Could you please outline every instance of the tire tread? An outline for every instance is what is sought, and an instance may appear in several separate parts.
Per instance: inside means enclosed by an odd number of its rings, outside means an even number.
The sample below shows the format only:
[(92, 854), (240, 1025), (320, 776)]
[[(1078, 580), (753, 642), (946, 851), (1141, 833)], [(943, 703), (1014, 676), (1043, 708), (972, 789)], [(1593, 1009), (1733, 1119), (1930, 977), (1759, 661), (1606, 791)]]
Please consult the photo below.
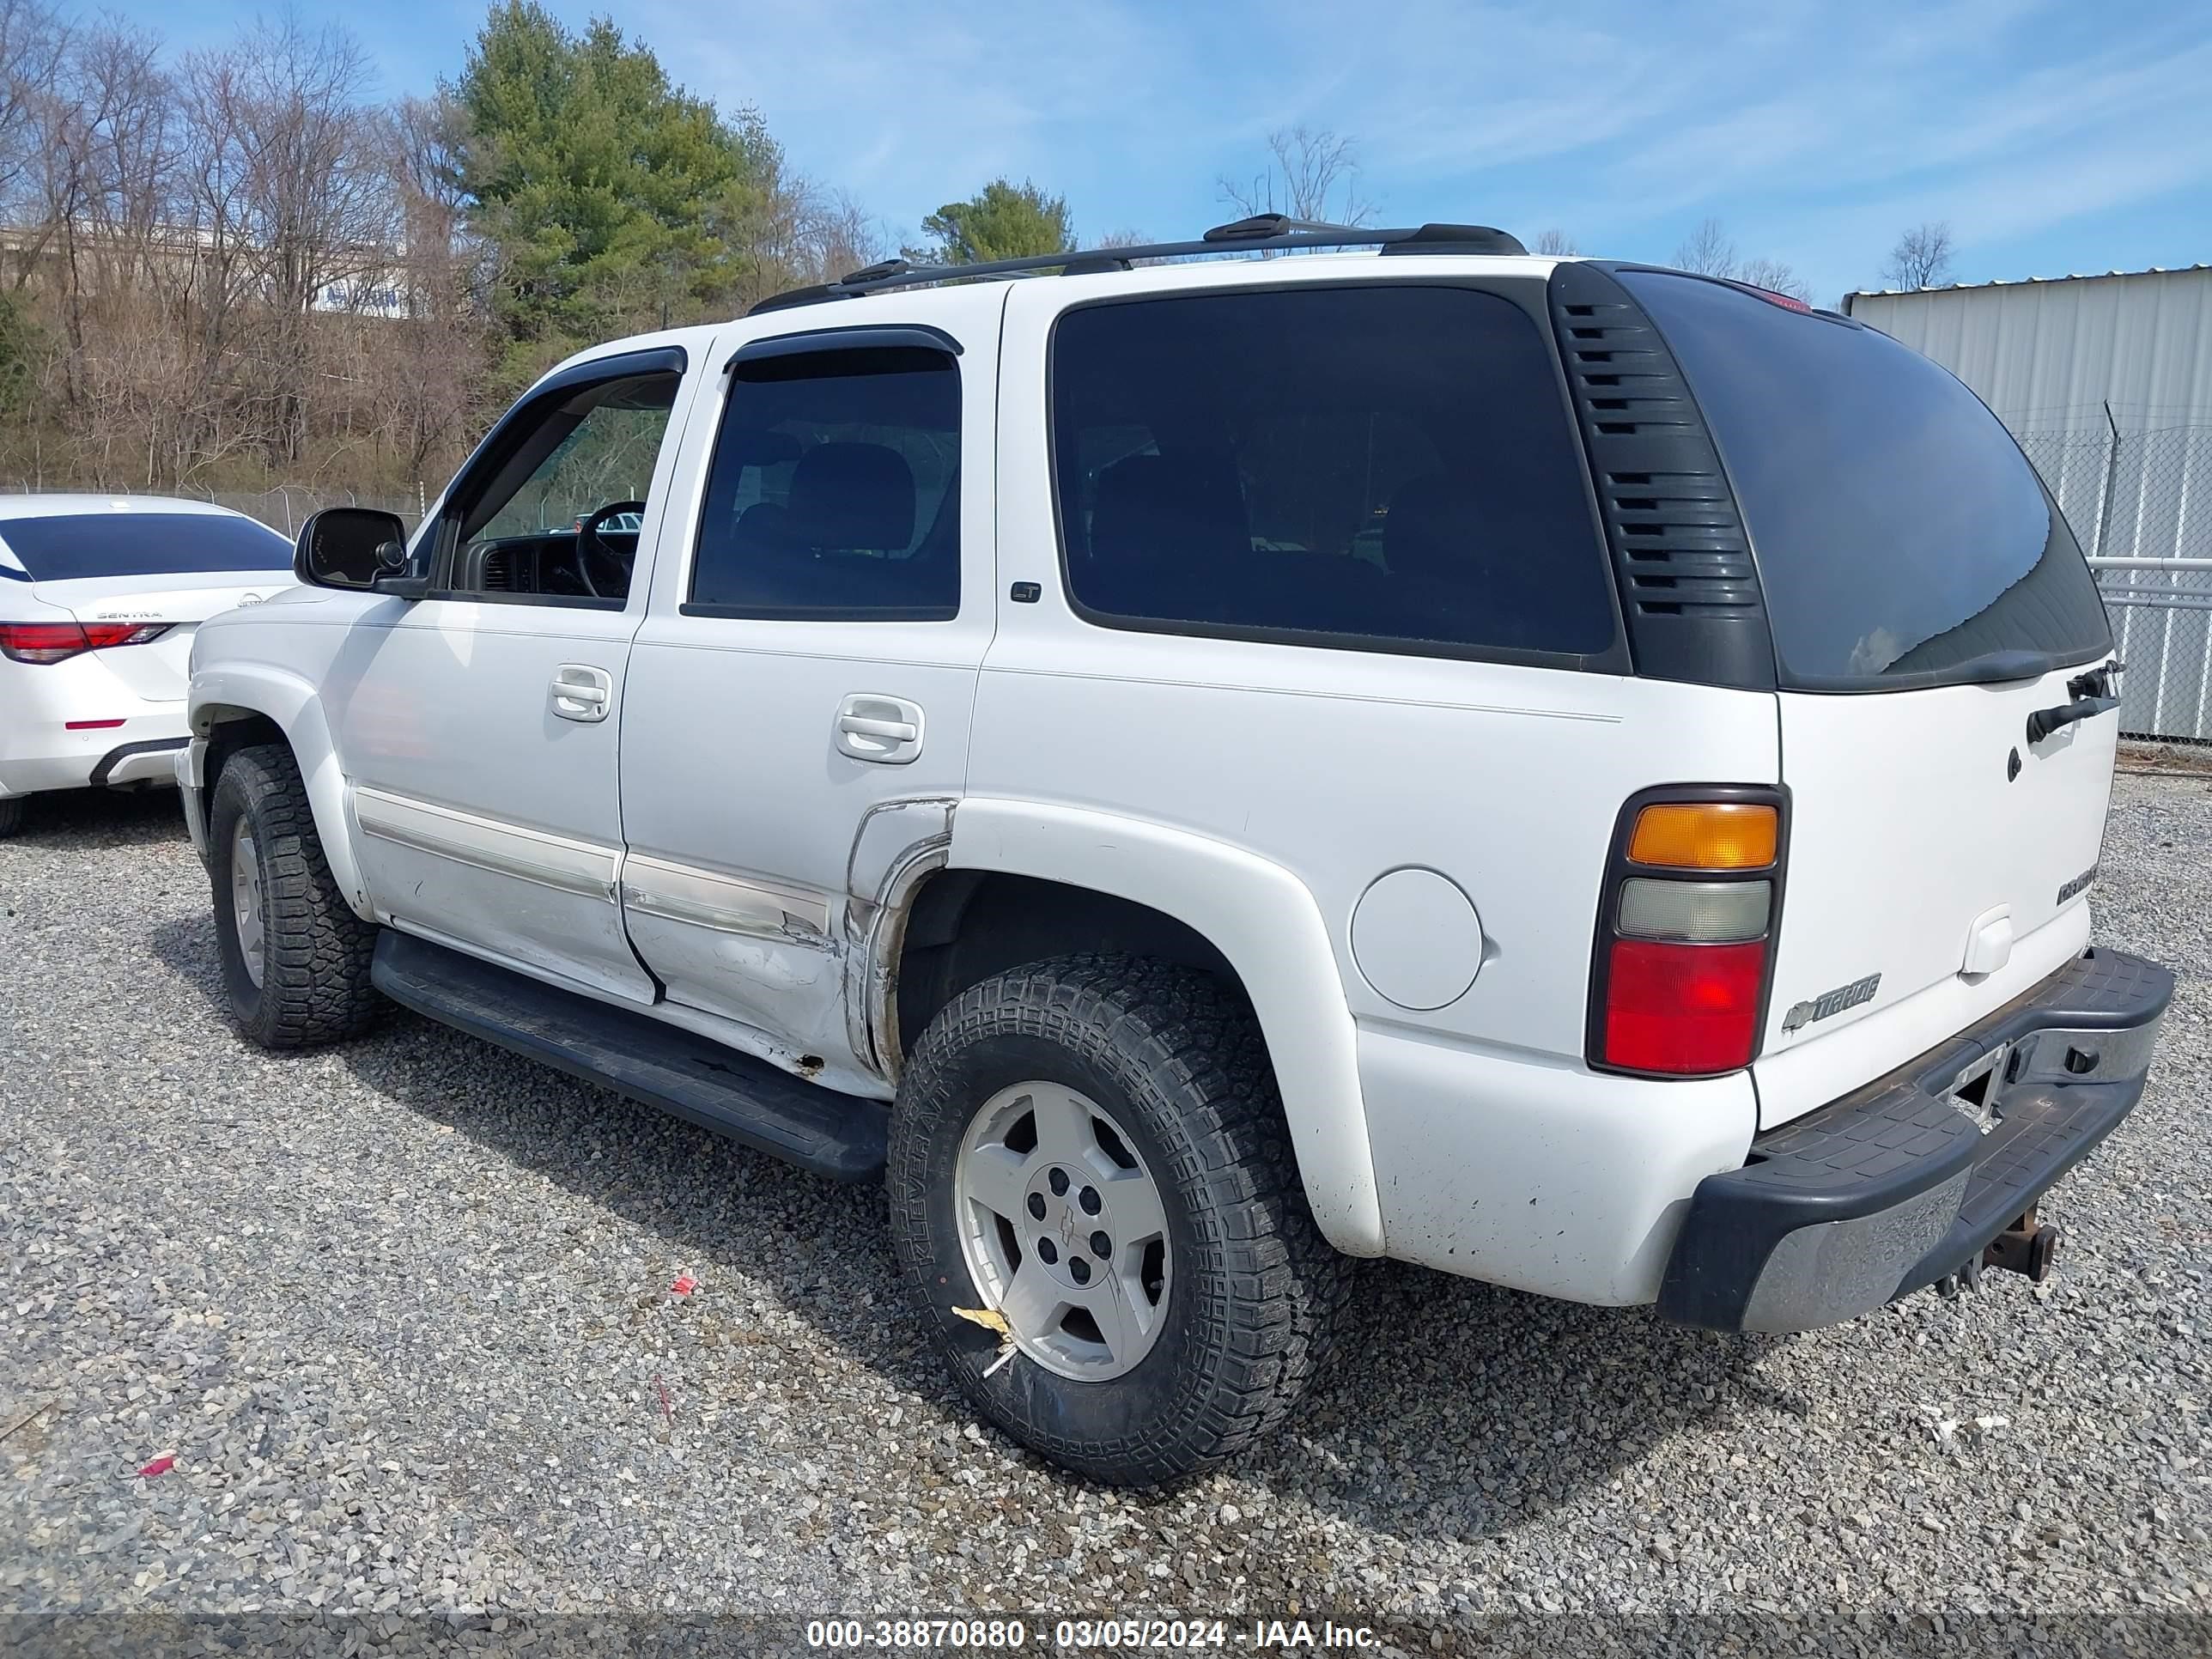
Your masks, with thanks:
[(250, 818), (264, 860), (265, 903), (263, 982), (251, 1018), (240, 1011), (240, 1022), (253, 1042), (273, 1049), (316, 1046), (359, 1036), (380, 1022), (390, 1006), (371, 983), (369, 972), (378, 928), (356, 915), (339, 892), (325, 857), (303, 780), (289, 748), (267, 744), (240, 750), (228, 759), (217, 781), (210, 812), (210, 862), (218, 927), (228, 947), (235, 949), (228, 911), (228, 846), (233, 815), (224, 809), (223, 796), (235, 792), (240, 811)]
[[(1170, 1103), (1180, 1125), (1183, 1164), (1156, 1176), (1176, 1184), (1220, 1263), (1219, 1273), (1202, 1275), (1193, 1311), (1209, 1362), (1153, 1423), (1116, 1441), (1078, 1443), (1025, 1423), (1001, 1425), (1052, 1460), (1115, 1484), (1147, 1484), (1194, 1474), (1236, 1457), (1286, 1419), (1327, 1357), (1351, 1289), (1353, 1264), (1322, 1240), (1310, 1215), (1265, 1042), (1243, 996), (1210, 974), (1151, 958), (1088, 954), (1058, 957), (1016, 969), (969, 989), (943, 1011), (917, 1046), (901, 1089), (901, 1103), (929, 1101), (924, 1111), (900, 1110), (893, 1125), (891, 1213), (911, 1285), (916, 1280), (928, 1194), (910, 1175), (921, 1161), (902, 1140), (945, 1117), (939, 1076), (948, 1058), (964, 1045), (1009, 1031), (1044, 1037), (1110, 1066), (1135, 1073), (1156, 1098)], [(939, 1340), (977, 1403), (990, 1410), (994, 1399), (980, 1390), (969, 1353)]]

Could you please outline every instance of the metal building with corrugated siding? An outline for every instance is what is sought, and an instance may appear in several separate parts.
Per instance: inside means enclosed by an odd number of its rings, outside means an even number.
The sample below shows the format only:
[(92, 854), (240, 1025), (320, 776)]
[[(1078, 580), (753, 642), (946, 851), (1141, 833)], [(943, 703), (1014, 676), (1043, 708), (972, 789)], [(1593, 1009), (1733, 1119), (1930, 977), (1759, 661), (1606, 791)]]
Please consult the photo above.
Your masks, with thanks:
[(2169, 560), (2212, 560), (2212, 265), (1846, 295), (1843, 310), (1942, 363), (1981, 397), (2014, 432), (2043, 474), (2099, 569), (2124, 658), (2129, 664), (2123, 729), (2142, 735), (2212, 740), (2212, 568), (2163, 568)]

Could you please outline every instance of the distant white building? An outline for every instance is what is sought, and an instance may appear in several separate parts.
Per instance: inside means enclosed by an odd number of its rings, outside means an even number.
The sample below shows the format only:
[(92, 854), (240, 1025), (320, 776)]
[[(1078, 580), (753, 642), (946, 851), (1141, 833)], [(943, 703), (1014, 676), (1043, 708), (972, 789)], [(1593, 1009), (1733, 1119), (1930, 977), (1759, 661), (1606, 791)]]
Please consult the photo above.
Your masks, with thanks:
[[(2109, 559), (2212, 558), (2212, 264), (2185, 268), (1847, 295), (1842, 309), (1941, 362), (1978, 393), (2014, 433), (2057, 497), (2087, 553)], [(2130, 672), (2122, 716), (2124, 731), (2212, 740), (2212, 573), (2106, 568), (2100, 575)]]
[(1855, 293), (1845, 297), (1843, 309), (1947, 366), (2015, 429), (2046, 429), (2077, 416), (2101, 424), (2106, 403), (2123, 432), (2162, 424), (2212, 422), (2212, 264), (2182, 269), (1962, 285), (1910, 292)]

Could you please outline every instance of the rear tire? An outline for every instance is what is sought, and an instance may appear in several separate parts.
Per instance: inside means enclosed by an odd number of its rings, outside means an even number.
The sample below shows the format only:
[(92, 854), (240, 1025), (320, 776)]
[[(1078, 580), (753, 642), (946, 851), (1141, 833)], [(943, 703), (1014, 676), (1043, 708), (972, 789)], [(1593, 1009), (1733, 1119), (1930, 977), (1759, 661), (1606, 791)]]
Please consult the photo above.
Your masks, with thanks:
[[(1352, 1267), (1321, 1238), (1307, 1210), (1267, 1055), (1248, 1007), (1210, 975), (1152, 960), (1080, 955), (1021, 967), (973, 987), (938, 1015), (915, 1048), (894, 1103), (888, 1172), (895, 1249), (907, 1283), (962, 1391), (995, 1425), (1055, 1463), (1103, 1483), (1135, 1486), (1176, 1480), (1231, 1459), (1284, 1421), (1323, 1360)], [(1014, 1355), (1000, 1365), (1001, 1338), (955, 1310), (1001, 1310), (1015, 1327)]]
[(378, 929), (356, 915), (339, 893), (328, 867), (297, 764), (288, 748), (272, 744), (239, 750), (224, 764), (210, 801), (210, 848), (216, 929), (225, 991), (232, 1013), (246, 1036), (261, 1047), (281, 1049), (318, 1045), (358, 1035), (376, 1023), (389, 1006), (370, 983), (370, 963)]
[(0, 839), (6, 839), (18, 833), (23, 826), (27, 817), (26, 802), (23, 796), (0, 798)]

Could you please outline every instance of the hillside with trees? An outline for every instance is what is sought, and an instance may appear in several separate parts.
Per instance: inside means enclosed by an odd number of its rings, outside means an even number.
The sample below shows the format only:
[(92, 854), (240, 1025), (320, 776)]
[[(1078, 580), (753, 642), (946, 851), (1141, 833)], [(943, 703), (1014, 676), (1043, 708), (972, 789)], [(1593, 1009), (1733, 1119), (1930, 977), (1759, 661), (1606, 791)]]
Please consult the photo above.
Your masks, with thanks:
[[(603, 18), (572, 30), (535, 0), (495, 0), (450, 76), (432, 88), (387, 98), (353, 35), (287, 14), (246, 25), (222, 48), (174, 52), (150, 29), (35, 0), (0, 0), (0, 487), (222, 495), (284, 526), (312, 504), (354, 497), (410, 509), (440, 485), (516, 392), (575, 349), (629, 333), (738, 313), (768, 294), (834, 277), (888, 256), (898, 241), (846, 193), (797, 169), (757, 110), (723, 108), (682, 87), (653, 51)], [(906, 258), (958, 264), (1081, 247), (1066, 197), (1003, 176), (924, 216)], [(1260, 172), (1218, 178), (1224, 209), (1370, 223), (1354, 140), (1302, 125), (1269, 134)], [(1676, 255), (1685, 265), (1802, 294), (1788, 266), (1740, 258), (1717, 221), (1707, 221)], [(1934, 225), (1896, 257), (1925, 282), (1948, 263), (1948, 229)], [(1551, 229), (1539, 249), (1571, 252), (1572, 237)], [(1123, 228), (1097, 238), (1101, 248), (1146, 240)], [(281, 512), (247, 497), (282, 490)]]
[(882, 255), (879, 234), (856, 205), (794, 172), (756, 112), (725, 112), (677, 85), (653, 52), (602, 21), (574, 34), (531, 0), (503, 0), (490, 11), (453, 82), (427, 95), (378, 100), (364, 55), (346, 32), (289, 21), (249, 26), (224, 50), (169, 55), (152, 34), (114, 21), (70, 19), (28, 0), (0, 0), (0, 475), (16, 485), (149, 490), (253, 490), (282, 482), (336, 492), (433, 490), (517, 388), (578, 346), (636, 330), (732, 314), (769, 292), (851, 270)]

